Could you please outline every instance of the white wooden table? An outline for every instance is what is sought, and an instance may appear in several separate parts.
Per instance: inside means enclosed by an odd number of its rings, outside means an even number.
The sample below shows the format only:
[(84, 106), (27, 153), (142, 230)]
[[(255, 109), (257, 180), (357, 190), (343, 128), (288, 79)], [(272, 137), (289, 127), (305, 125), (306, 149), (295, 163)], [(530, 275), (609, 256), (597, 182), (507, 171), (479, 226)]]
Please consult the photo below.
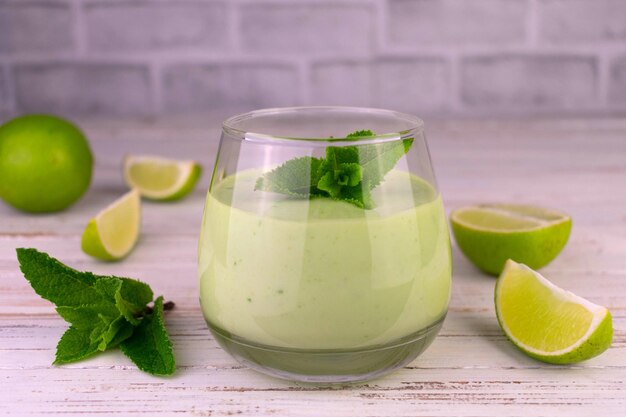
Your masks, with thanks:
[[(540, 204), (568, 211), (574, 218), (573, 233), (563, 253), (542, 272), (557, 284), (612, 310), (615, 332), (613, 346), (600, 357), (572, 366), (550, 366), (525, 357), (506, 340), (497, 324), (492, 303), (494, 279), (477, 271), (454, 247), (453, 293), (448, 317), (434, 345), (410, 365), (386, 377), (363, 384), (331, 389), (273, 379), (243, 368), (218, 347), (206, 327), (199, 308), (196, 281), (196, 249), (203, 202), (218, 139), (218, 129), (180, 123), (136, 124), (84, 123), (96, 155), (95, 181), (86, 196), (68, 211), (58, 214), (33, 216), (19, 213), (0, 203), (0, 415), (170, 415), (399, 416), (626, 416), (626, 120), (578, 120), (531, 122), (437, 122), (427, 126), (432, 156), (447, 209), (481, 201), (508, 201)], [(52, 367), (56, 342), (68, 325), (56, 315), (51, 304), (37, 297), (19, 271), (14, 251), (15, 247), (36, 247), (76, 268), (143, 279), (178, 307), (165, 318), (175, 346), (179, 371), (171, 378), (155, 378), (138, 371), (120, 352), (108, 352), (90, 360), (61, 367)], [(184, 158), (200, 158), (206, 169), (202, 183), (191, 197), (177, 204), (144, 203), (143, 233), (136, 249), (123, 263), (101, 263), (91, 259), (80, 251), (80, 236), (89, 218), (125, 190), (119, 169), (122, 155), (128, 152), (161, 154)]]

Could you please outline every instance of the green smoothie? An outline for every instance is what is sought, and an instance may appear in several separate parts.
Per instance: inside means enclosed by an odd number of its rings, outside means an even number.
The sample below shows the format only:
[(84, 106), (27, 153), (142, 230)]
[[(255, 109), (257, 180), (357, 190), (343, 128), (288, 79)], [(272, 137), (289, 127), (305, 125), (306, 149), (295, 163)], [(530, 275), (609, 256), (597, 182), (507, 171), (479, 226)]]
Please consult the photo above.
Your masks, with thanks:
[(357, 349), (390, 344), (420, 331), (441, 320), (447, 311), (451, 282), (451, 258), (447, 226), (440, 196), (426, 181), (406, 172), (394, 170), (387, 174), (383, 183), (373, 191), (375, 209), (367, 210), (348, 203), (327, 198), (294, 199), (275, 193), (253, 190), (259, 171), (245, 171), (215, 182), (207, 198), (199, 250), (200, 297), (205, 318), (211, 326), (249, 343), (282, 348), (309, 349)]

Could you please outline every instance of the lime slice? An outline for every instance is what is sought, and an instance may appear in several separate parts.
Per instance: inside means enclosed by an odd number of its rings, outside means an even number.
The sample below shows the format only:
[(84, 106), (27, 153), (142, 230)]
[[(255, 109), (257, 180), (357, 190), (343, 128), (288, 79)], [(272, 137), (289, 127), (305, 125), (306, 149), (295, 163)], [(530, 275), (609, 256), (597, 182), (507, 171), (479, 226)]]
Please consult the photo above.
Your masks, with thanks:
[(520, 349), (533, 358), (549, 363), (560, 364), (574, 363), (592, 358), (602, 353), (611, 345), (613, 331), (610, 312), (604, 307), (592, 303), (572, 293), (557, 287), (541, 275), (525, 265), (509, 260), (497, 281), (495, 291), (495, 305), (497, 317), (501, 327), (509, 339)]
[(201, 174), (201, 166), (193, 161), (179, 161), (160, 157), (148, 156), (136, 156), (128, 155), (124, 161), (124, 176), (127, 183), (131, 188), (137, 188), (143, 197), (154, 200), (169, 201), (181, 199), (192, 191)]
[(140, 207), (140, 195), (138, 191), (133, 189), (104, 209), (90, 220), (83, 234), (81, 245), (83, 251), (89, 255), (102, 260), (118, 260), (128, 255), (135, 245), (139, 236), (141, 218)]
[(570, 216), (554, 210), (534, 206), (503, 204), (485, 204), (465, 207), (455, 210), (451, 215), (451, 224), (453, 233), (459, 248), (477, 267), (490, 274), (499, 275), (507, 259), (512, 259), (526, 264), (535, 269), (545, 266), (559, 254), (568, 240), (572, 224)]

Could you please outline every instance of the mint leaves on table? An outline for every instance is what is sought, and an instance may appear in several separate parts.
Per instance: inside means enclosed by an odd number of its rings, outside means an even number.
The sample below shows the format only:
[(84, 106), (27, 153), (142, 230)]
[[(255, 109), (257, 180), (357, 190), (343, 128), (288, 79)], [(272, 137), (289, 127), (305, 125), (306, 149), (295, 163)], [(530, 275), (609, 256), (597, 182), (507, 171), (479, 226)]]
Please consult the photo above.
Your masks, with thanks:
[[(383, 181), (384, 177), (409, 150), (413, 142), (412, 137), (404, 140), (352, 146), (327, 146), (324, 158), (308, 157), (300, 157), (289, 160), (273, 170), (263, 174), (256, 182), (255, 190), (259, 190), (280, 193), (297, 198), (309, 198), (326, 197), (350, 203), (362, 208), (370, 209), (374, 206), (371, 194), (372, 190)], [(347, 138), (357, 140), (375, 135), (371, 130), (362, 130), (348, 134)]]
[(175, 369), (175, 364), (171, 345), (163, 323), (163, 297), (158, 297), (154, 303), (154, 308), (152, 314), (143, 318), (141, 322), (135, 329), (132, 335), (121, 344), (121, 349), (126, 355), (132, 359), (139, 369), (154, 374), (165, 375), (173, 373)]
[[(154, 302), (154, 309), (147, 306), (153, 299), (153, 292), (147, 284), (133, 279), (110, 276), (100, 276), (87, 272), (76, 271), (44, 253), (31, 248), (17, 248), (17, 256), (21, 270), (37, 294), (55, 304), (57, 313), (71, 325), (61, 338), (57, 346), (55, 364), (75, 362), (119, 345), (124, 353), (143, 371), (156, 375), (171, 375), (175, 370), (175, 361), (170, 340), (163, 323), (164, 298), (158, 297)], [(173, 308), (173, 303), (165, 303), (169, 308)]]

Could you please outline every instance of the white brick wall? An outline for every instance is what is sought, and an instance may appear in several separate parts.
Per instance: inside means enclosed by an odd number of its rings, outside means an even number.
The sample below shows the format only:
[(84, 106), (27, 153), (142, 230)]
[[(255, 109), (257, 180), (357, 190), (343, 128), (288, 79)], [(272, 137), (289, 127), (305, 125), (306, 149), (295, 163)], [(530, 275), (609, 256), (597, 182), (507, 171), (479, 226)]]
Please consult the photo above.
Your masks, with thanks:
[(408, 112), (417, 111), (421, 113), (436, 112), (445, 110), (447, 103), (447, 93), (446, 89), (448, 78), (448, 72), (444, 61), (437, 58), (421, 58), (408, 60), (390, 59), (378, 63), (374, 80), (375, 100), (371, 105), (379, 105), (384, 108), (390, 108)]
[(144, 116), (152, 113), (151, 94), (149, 87), (149, 77), (147, 67), (141, 64), (65, 62), (57, 63), (18, 64), (14, 69), (16, 103), (20, 110), (27, 112), (41, 112), (52, 111), (64, 114), (104, 114), (116, 116)]
[(610, 76), (610, 89), (609, 98), (612, 103), (626, 105), (626, 55), (614, 60), (612, 64)]
[(390, 41), (400, 44), (409, 45), (446, 45), (455, 44), (459, 45), (478, 44), (520, 44), (524, 42), (525, 36), (525, 24), (529, 10), (529, 2), (524, 0), (389, 0), (389, 21), (387, 27)]
[(511, 110), (524, 109), (530, 113), (545, 110), (593, 109), (598, 101), (597, 62), (593, 57), (556, 55), (541, 56), (533, 55), (510, 56), (500, 55), (495, 57), (489, 56), (470, 57), (463, 60), (461, 79), (463, 103), (470, 107), (485, 108), (498, 107)]
[(427, 115), (433, 115), (626, 114), (626, 0), (0, 0), (0, 113), (44, 111), (68, 115), (91, 115), (105, 117), (143, 117), (174, 113), (201, 113), (221, 116), (260, 107), (311, 104), (331, 104), (385, 107)]
[(621, 42), (623, 47), (626, 37), (626, 5), (624, 0), (541, 0), (539, 12), (541, 19), (540, 31), (543, 40), (561, 43), (582, 42)]
[(326, 103), (330, 105), (361, 106), (369, 106), (373, 101), (372, 64), (359, 61), (343, 61), (331, 60), (328, 62), (318, 62), (313, 64), (311, 71), (311, 96), (310, 100), (315, 103)]
[(222, 116), (268, 105), (277, 106), (290, 106), (298, 103), (297, 89), (298, 85), (296, 69), (292, 66), (281, 64), (267, 64), (256, 62), (233, 62), (224, 64), (175, 64), (163, 70), (163, 83), (164, 110), (169, 113), (179, 113), (205, 111)]
[(319, 54), (348, 54), (369, 53), (373, 46), (374, 13), (370, 4), (365, 1), (358, 3), (343, 3), (335, 1), (321, 2), (311, 2), (293, 1), (280, 4), (261, 2), (251, 3), (240, 8), (240, 39), (243, 50), (249, 53), (260, 54), (289, 54), (305, 56)]
[(88, 48), (94, 51), (147, 51), (184, 48), (199, 48), (205, 51), (220, 51), (228, 47), (227, 16), (226, 5), (221, 3), (193, 2), (174, 2), (111, 2), (89, 3), (84, 8), (84, 22)]
[(312, 102), (336, 105), (351, 105), (390, 108), (402, 111), (425, 112), (431, 113), (446, 110), (448, 95), (447, 89), (449, 74), (447, 63), (441, 58), (419, 57), (421, 58), (391, 58), (364, 62), (360, 61), (330, 62), (314, 65), (312, 72)]
[(0, 53), (41, 52), (57, 52), (71, 50), (74, 43), (72, 35), (72, 17), (70, 8), (67, 3), (56, 1), (43, 2), (17, 1), (10, 2), (2, 1), (0, 5)]

